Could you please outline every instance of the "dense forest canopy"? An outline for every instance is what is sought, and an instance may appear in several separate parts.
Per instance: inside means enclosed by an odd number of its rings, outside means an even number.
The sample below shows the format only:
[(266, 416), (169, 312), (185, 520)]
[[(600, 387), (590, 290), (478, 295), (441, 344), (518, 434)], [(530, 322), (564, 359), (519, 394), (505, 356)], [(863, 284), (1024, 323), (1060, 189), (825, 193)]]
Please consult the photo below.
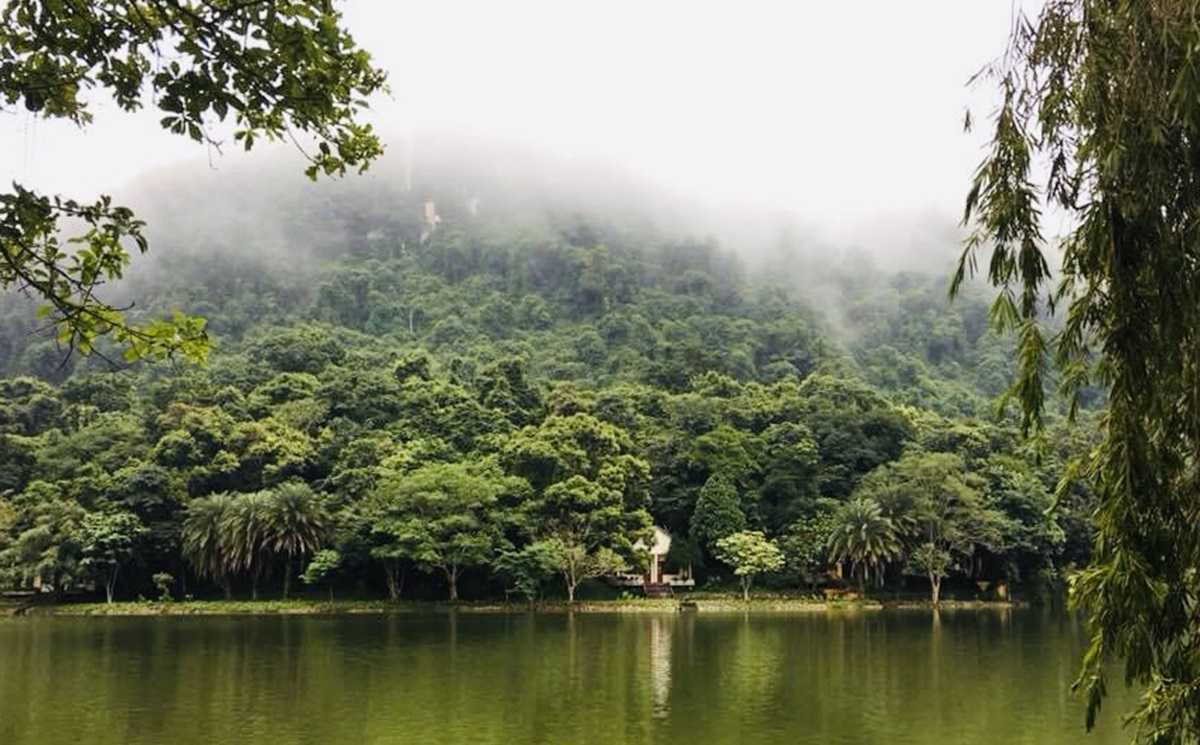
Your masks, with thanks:
[(846, 580), (937, 593), (945, 578), (965, 591), (1000, 581), (1041, 593), (1088, 557), (1090, 493), (1065, 470), (1070, 457), (1092, 446), (1090, 428), (1054, 428), (1041, 441), (1022, 442), (1015, 421), (994, 406), (1012, 381), (1011, 341), (991, 335), (982, 291), (946, 302), (946, 274), (887, 270), (867, 249), (832, 254), (797, 233), (758, 224), (726, 230), (708, 214), (688, 219), (690, 204), (603, 169), (581, 170), (526, 152), (453, 140), (354, 182), (315, 185), (277, 179), (269, 168), (223, 174), (219, 191), (190, 185), (186, 174), (148, 179), (135, 199), (155, 231), (156, 252), (113, 291), (114, 303), (136, 298), (131, 320), (175, 310), (204, 317), (216, 347), (205, 367), (113, 363), (102, 356), (65, 358), (18, 294), (0, 299), (0, 569), (5, 587), (108, 591), (109, 597), (151, 594), (156, 584), (174, 594), (290, 592), (296, 577), (346, 592), (483, 597), (514, 589), (528, 596), (565, 595), (645, 559), (633, 547), (655, 523), (673, 534), (671, 561), (715, 582), (739, 576), (798, 591), (829, 581), (832, 562), (843, 564)]

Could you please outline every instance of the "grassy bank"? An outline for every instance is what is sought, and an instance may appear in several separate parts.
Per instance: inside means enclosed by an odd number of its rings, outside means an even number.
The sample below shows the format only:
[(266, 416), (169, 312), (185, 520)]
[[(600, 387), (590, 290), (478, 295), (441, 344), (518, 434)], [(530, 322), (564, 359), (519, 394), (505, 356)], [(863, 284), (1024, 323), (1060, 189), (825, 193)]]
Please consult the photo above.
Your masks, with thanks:
[[(829, 602), (813, 599), (785, 598), (759, 598), (746, 602), (737, 598), (659, 599), (630, 599), (585, 601), (570, 604), (565, 602), (547, 602), (535, 604), (483, 602), (454, 604), (414, 601), (361, 601), (265, 600), (259, 601), (227, 600), (167, 602), (136, 601), (130, 602), (41, 604), (24, 609), (23, 615), (50, 616), (122, 616), (285, 615), (335, 615), (443, 613), (453, 611), (461, 613), (556, 613), (571, 612), (594, 613), (636, 613), (697, 612), (714, 613), (747, 612), (822, 613), (874, 611), (893, 609), (916, 610), (932, 608), (927, 602), (883, 603), (872, 601), (845, 601)], [(961, 602), (948, 601), (940, 605), (944, 610), (1010, 608), (1013, 604), (981, 601)], [(18, 610), (18, 605), (0, 606), (0, 615), (11, 615)]]

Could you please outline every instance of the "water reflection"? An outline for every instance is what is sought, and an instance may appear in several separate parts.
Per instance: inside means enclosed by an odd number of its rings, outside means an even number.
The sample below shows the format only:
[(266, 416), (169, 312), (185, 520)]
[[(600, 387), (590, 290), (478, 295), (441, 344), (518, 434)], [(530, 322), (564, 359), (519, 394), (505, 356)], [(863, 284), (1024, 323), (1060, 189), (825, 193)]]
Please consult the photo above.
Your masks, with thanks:
[[(0, 744), (204, 743), (655, 743), (866, 743), (1074, 743), (1081, 740), (1081, 705), (1066, 695), (1085, 636), (1083, 627), (1071, 616), (1035, 613), (926, 612), (900, 614), (862, 613), (824, 616), (671, 614), (641, 615), (441, 615), (370, 618), (17, 619), (0, 622)], [(1107, 745), (1128, 739), (1109, 722), (1086, 742)], [(1131, 703), (1128, 698), (1105, 708), (1110, 715)]]
[(655, 719), (662, 719), (668, 715), (671, 683), (672, 649), (672, 636), (676, 618), (672, 616), (654, 615), (648, 618), (650, 646), (650, 673)]

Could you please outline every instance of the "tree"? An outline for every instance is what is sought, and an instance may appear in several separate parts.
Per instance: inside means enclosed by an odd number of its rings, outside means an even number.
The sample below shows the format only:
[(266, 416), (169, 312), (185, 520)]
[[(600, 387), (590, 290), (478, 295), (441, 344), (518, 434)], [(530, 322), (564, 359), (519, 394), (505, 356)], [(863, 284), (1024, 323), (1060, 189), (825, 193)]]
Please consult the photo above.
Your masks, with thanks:
[[(353, 167), (364, 168), (382, 149), (370, 126), (354, 121), (366, 97), (382, 88), (385, 77), (340, 25), (342, 15), (328, 2), (313, 0), (289, 3), (159, 1), (149, 4), (124, 0), (106, 3), (39, 3), (9, 0), (0, 13), (0, 97), (7, 106), (84, 126), (91, 121), (92, 91), (107, 93), (119, 108), (130, 113), (151, 102), (163, 115), (161, 125), (169, 131), (220, 149), (213, 125), (233, 119), (235, 143), (248, 150), (260, 139), (277, 140), (304, 134), (314, 138), (307, 175), (340, 174)], [(172, 320), (136, 325), (127, 321), (122, 310), (96, 296), (101, 284), (120, 277), (129, 261), (128, 242), (146, 251), (141, 220), (103, 196), (91, 203), (43, 195), (15, 183), (9, 192), (0, 193), (0, 287), (15, 286), (43, 303), (64, 341), (87, 353), (100, 335), (111, 335), (132, 358), (178, 354), (201, 359), (209, 350), (203, 320), (176, 314)], [(68, 242), (60, 236), (60, 222), (80, 223), (84, 233)]]
[(402, 594), (405, 581), (406, 570), (405, 563), (407, 556), (405, 549), (394, 541), (391, 536), (381, 532), (385, 537), (383, 543), (370, 547), (370, 556), (380, 561), (384, 570), (389, 599), (393, 601), (399, 600)]
[(802, 400), (801, 420), (811, 432), (820, 457), (817, 480), (822, 494), (841, 499), (849, 495), (859, 478), (876, 467), (899, 457), (906, 441), (912, 438), (912, 425), (903, 414), (876, 390), (856, 380), (839, 378), (824, 374), (816, 374), (806, 378), (798, 390)]
[(169, 568), (171, 572), (178, 573), (181, 556), (180, 531), (185, 508), (180, 497), (183, 490), (167, 470), (138, 459), (130, 459), (121, 467), (112, 472), (112, 481), (108, 496), (113, 504), (136, 515), (147, 529), (147, 533), (138, 543), (138, 563), (152, 574)]
[(784, 566), (784, 556), (775, 543), (769, 540), (760, 531), (741, 531), (724, 537), (717, 541), (715, 546), (717, 557), (734, 568), (735, 575), (740, 578), (743, 600), (748, 601), (750, 588), (754, 575), (777, 571)]
[(743, 484), (758, 473), (759, 467), (757, 451), (761, 449), (761, 443), (748, 432), (725, 425), (720, 425), (692, 440), (690, 457), (694, 466), (712, 473), (720, 473), (728, 480), (735, 484)]
[(881, 579), (884, 565), (901, 554), (901, 544), (892, 521), (883, 515), (878, 503), (871, 499), (859, 498), (844, 504), (837, 516), (834, 531), (830, 541), (830, 560), (835, 561), (851, 561), (852, 573), (858, 577), (859, 596), (864, 596), (868, 576), (873, 573)]
[(306, 483), (291, 482), (269, 491), (265, 507), (265, 524), (262, 539), (267, 550), (274, 555), (284, 555), (284, 571), (283, 598), (288, 599), (293, 563), (315, 553), (320, 549), (325, 537), (329, 516), (317, 496)]
[(307, 584), (317, 584), (326, 583), (330, 601), (333, 602), (333, 579), (340, 568), (342, 563), (342, 556), (338, 551), (330, 549), (323, 549), (316, 552), (302, 575), (302, 581)]
[(626, 507), (620, 491), (604, 484), (577, 475), (549, 487), (527, 506), (538, 536), (552, 545), (556, 565), (564, 580), (569, 602), (574, 602), (577, 588), (583, 580), (618, 573), (627, 567), (622, 555), (631, 552), (634, 539), (650, 527), (650, 517), (644, 510), (631, 510)]
[(567, 589), (568, 599), (573, 603), (577, 586), (585, 579), (619, 571), (624, 563), (620, 556), (630, 554), (633, 542), (650, 528), (650, 518), (644, 507), (649, 465), (631, 453), (633, 447), (628, 433), (588, 414), (550, 415), (538, 426), (528, 426), (506, 439), (501, 455), (508, 469), (527, 480), (535, 492), (523, 507), (526, 524), (532, 526), (532, 539), (552, 541), (556, 548), (557, 564)]
[[(1200, 655), (1196, 655), (1194, 604), (1200, 589), (1200, 537), (1194, 529), (1195, 494), (1200, 477), (1200, 364), (1200, 244), (1195, 216), (1200, 205), (1196, 142), (1200, 141), (1200, 31), (1191, 2), (1051, 0), (1035, 22), (1023, 17), (1015, 26), (1008, 53), (987, 72), (1002, 94), (990, 150), (976, 173), (966, 203), (966, 219), (974, 229), (961, 260), (953, 289), (975, 270), (978, 252), (987, 252), (987, 278), (1001, 290), (991, 314), (1001, 329), (1017, 333), (1019, 374), (1009, 394), (1023, 405), (1025, 427), (1042, 425), (1050, 357), (1057, 366), (1072, 407), (1089, 384), (1101, 386), (1107, 395), (1103, 442), (1073, 469), (1089, 475), (1098, 503), (1093, 559), (1072, 582), (1072, 602), (1091, 612), (1093, 634), (1076, 686), (1087, 694), (1089, 728), (1106, 692), (1109, 662), (1123, 661), (1126, 681), (1146, 690), (1133, 717), (1139, 741), (1195, 744), (1200, 725)], [(1061, 242), (1061, 272), (1052, 273), (1039, 216), (1051, 208), (1072, 219)], [(1048, 309), (1065, 309), (1062, 328), (1051, 336), (1042, 323)]]
[(820, 456), (816, 444), (807, 428), (793, 421), (770, 425), (763, 433), (764, 449), (761, 458), (763, 474), (763, 492), (766, 511), (764, 517), (769, 526), (781, 528), (813, 506), (817, 496), (816, 482)]
[(1020, 580), (1054, 573), (1060, 560), (1070, 562), (1073, 557), (1065, 555), (1067, 533), (1064, 528), (1080, 518), (1072, 514), (1074, 495), (1070, 494), (1070, 482), (1065, 482), (1062, 496), (1056, 500), (1047, 488), (1043, 478), (1024, 460), (997, 452), (981, 464), (980, 475), (987, 480), (985, 492), (988, 502), (1004, 515), (1002, 538), (1005, 558), (1005, 571), (1010, 580)]
[(524, 426), (536, 419), (541, 405), (539, 393), (527, 381), (524, 363), (518, 359), (503, 359), (487, 366), (478, 373), (476, 384), (480, 393), (480, 403), (486, 407), (501, 412), (513, 425)]
[(963, 458), (953, 453), (927, 453), (912, 451), (896, 462), (882, 467), (866, 477), (855, 495), (876, 502), (896, 528), (899, 535), (907, 545), (910, 569), (926, 577), (930, 583), (932, 603), (939, 604), (942, 581), (954, 567), (965, 567), (969, 572), (971, 559), (979, 548), (1000, 551), (1010, 522), (1003, 514), (987, 505), (979, 488), (986, 486), (979, 477), (967, 471)]
[(561, 545), (553, 541), (533, 541), (519, 549), (503, 551), (493, 560), (493, 567), (500, 577), (511, 583), (513, 588), (531, 604), (540, 596), (543, 583), (562, 568), (564, 558), (561, 549)]
[(271, 557), (267, 541), (272, 529), (271, 512), (271, 498), (268, 492), (260, 491), (239, 495), (231, 501), (228, 508), (223, 514), (219, 528), (222, 540), (221, 548), (231, 574), (244, 571), (249, 573), (251, 580), (251, 598), (257, 601), (260, 579), (269, 567)]
[(96, 573), (104, 584), (107, 604), (112, 604), (116, 580), (121, 567), (135, 555), (138, 542), (148, 531), (135, 514), (123, 512), (92, 512), (85, 515), (80, 524), (77, 538), (81, 557), (80, 566)]
[(607, 482), (624, 493), (640, 496), (648, 475), (648, 465), (632, 454), (633, 446), (628, 433), (589, 414), (576, 413), (568, 415), (550, 415), (537, 426), (527, 426), (505, 439), (501, 457), (507, 469), (524, 478), (538, 491), (575, 476)]
[(829, 568), (830, 544), (837, 525), (837, 501), (820, 499), (813, 513), (795, 520), (779, 539), (779, 546), (784, 553), (787, 570), (815, 591), (817, 583)]
[(184, 557), (198, 576), (211, 578), (221, 586), (227, 599), (232, 595), (230, 579), (234, 569), (226, 546), (225, 525), (234, 500), (229, 494), (218, 493), (192, 500), (188, 505), (181, 528), (181, 546)]
[(575, 536), (556, 536), (542, 542), (545, 546), (545, 557), (562, 575), (568, 595), (568, 602), (574, 603), (579, 584), (584, 580), (615, 575), (628, 570), (629, 564), (621, 554), (606, 545), (591, 549), (583, 542), (571, 539)]
[(711, 550), (719, 540), (731, 534), (742, 531), (746, 528), (746, 520), (736, 488), (722, 473), (712, 475), (701, 488), (691, 520), (691, 534), (707, 548)]
[(38, 585), (60, 594), (78, 579), (79, 562), (78, 527), (87, 513), (76, 501), (63, 496), (61, 490), (54, 485), (35, 480), (13, 501), (14, 513), (7, 519), (9, 539), (0, 551), (0, 570), (4, 570), (19, 586)]
[(504, 539), (499, 511), (501, 497), (524, 487), (519, 478), (504, 477), (493, 465), (461, 462), (446, 464), (428, 464), (409, 474), (397, 474), (384, 480), (371, 496), (377, 518), (376, 531), (385, 534), (395, 546), (397, 555), (408, 558), (424, 571), (439, 570), (446, 579), (450, 601), (458, 601), (458, 580), (465, 569), (486, 564), (499, 549)]

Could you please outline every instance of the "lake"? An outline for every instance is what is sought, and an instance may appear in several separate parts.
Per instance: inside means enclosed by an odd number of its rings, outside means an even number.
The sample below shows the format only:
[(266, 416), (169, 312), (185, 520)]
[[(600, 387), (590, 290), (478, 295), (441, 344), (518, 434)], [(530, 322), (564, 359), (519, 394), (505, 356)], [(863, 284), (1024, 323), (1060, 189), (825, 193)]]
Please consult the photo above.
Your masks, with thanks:
[(1119, 685), (1098, 731), (1084, 738), (1081, 703), (1067, 694), (1087, 633), (1080, 618), (1032, 608), (1012, 611), (874, 612), (835, 614), (407, 614), (355, 617), (0, 618), (0, 743), (37, 745), (312, 743), (606, 743), (705, 745), (709, 743), (903, 744), (1126, 743), (1116, 714), (1134, 701)]

